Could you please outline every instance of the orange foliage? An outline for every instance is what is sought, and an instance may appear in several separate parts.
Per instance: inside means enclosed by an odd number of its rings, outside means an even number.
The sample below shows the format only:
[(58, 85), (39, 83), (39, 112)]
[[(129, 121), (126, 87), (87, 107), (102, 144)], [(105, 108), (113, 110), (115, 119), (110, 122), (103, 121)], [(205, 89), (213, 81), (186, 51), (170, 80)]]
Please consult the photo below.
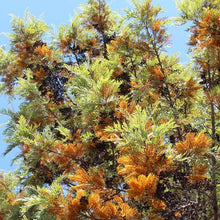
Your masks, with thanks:
[(147, 177), (144, 175), (139, 175), (137, 178), (133, 177), (129, 178), (127, 182), (130, 188), (130, 189), (127, 190), (129, 197), (133, 197), (138, 200), (140, 196), (144, 195), (146, 189), (147, 191), (149, 196), (153, 197), (156, 191), (156, 189), (158, 178), (154, 174), (150, 173)]
[(115, 88), (114, 84), (108, 85), (107, 83), (103, 83), (102, 86), (102, 90), (101, 88), (102, 96), (105, 98), (109, 98), (112, 94), (113, 96), (114, 86)]
[(86, 171), (82, 168), (78, 168), (75, 173), (76, 174), (70, 175), (69, 174), (69, 179), (73, 181), (73, 182), (77, 182), (82, 184), (90, 182), (89, 181), (89, 177)]
[(131, 114), (135, 111), (136, 107), (136, 103), (133, 101), (127, 102), (129, 101), (124, 100), (120, 100), (118, 105), (119, 105), (117, 109), (115, 111), (115, 115), (120, 119), (124, 120), (126, 117), (127, 116)]
[(196, 85), (196, 81), (191, 77), (186, 83), (186, 88), (187, 89), (183, 90), (182, 94), (183, 98), (188, 97), (193, 98), (198, 90), (201, 88), (202, 88), (202, 86)]
[(211, 10), (208, 10), (206, 15), (202, 18), (200, 22), (196, 21), (197, 26), (191, 29), (191, 31), (193, 34), (190, 39), (191, 40), (189, 44), (194, 46), (194, 45), (198, 44), (203, 50), (203, 48), (218, 49), (220, 45), (220, 42), (219, 37), (216, 37), (219, 33), (218, 27), (220, 26), (220, 15), (215, 13), (213, 9), (209, 9)]
[(174, 146), (177, 151), (178, 154), (182, 154), (190, 151), (195, 153), (199, 153), (206, 152), (207, 149), (211, 147), (212, 143), (212, 140), (209, 140), (207, 136), (203, 133), (201, 132), (197, 135), (196, 135), (193, 133), (188, 133), (186, 136), (186, 140), (183, 142), (179, 142)]
[(182, 216), (180, 212), (175, 212), (175, 216), (179, 218), (183, 217)]
[(41, 57), (45, 57), (46, 55), (50, 57), (52, 54), (52, 50), (47, 47), (46, 45), (41, 45), (43, 46), (39, 46), (34, 50), (34, 54), (35, 53), (41, 56)]
[(24, 152), (24, 154), (29, 152), (30, 150), (30, 146), (27, 144), (23, 144), (25, 145), (20, 147), (20, 148), (22, 152), (23, 154)]
[(189, 182), (193, 183), (197, 183), (196, 182), (204, 180), (206, 178), (207, 178), (205, 174), (206, 173), (208, 168), (208, 164), (196, 164), (193, 168), (193, 172), (188, 178)]
[(88, 199), (88, 208), (95, 209), (100, 202), (100, 197), (98, 193), (91, 193)]
[(123, 156), (119, 157), (118, 162), (119, 163), (124, 165), (124, 167), (119, 166), (118, 169), (118, 174), (121, 175), (136, 176), (147, 173), (154, 172), (158, 174), (163, 170), (166, 170), (170, 168), (170, 164), (172, 163), (173, 159), (170, 157), (166, 158), (163, 153), (159, 153), (155, 151), (155, 149), (151, 146), (146, 146), (145, 149), (144, 153), (139, 152), (130, 154), (131, 155)]
[(104, 176), (104, 172), (103, 170), (95, 171), (91, 168), (89, 171), (90, 175), (88, 175), (86, 171), (82, 168), (77, 168), (75, 172), (75, 174), (69, 175), (69, 179), (75, 182), (79, 183), (80, 184), (71, 187), (72, 190), (87, 189), (89, 188), (94, 190), (95, 189), (100, 189), (104, 187), (105, 187), (105, 181), (103, 177)]
[(158, 32), (160, 30), (161, 26), (161, 21), (162, 20), (158, 19), (154, 21), (153, 24), (153, 30), (154, 32)]
[(127, 203), (123, 203), (120, 205), (121, 211), (121, 216), (123, 217), (127, 217), (125, 218), (129, 220), (134, 219), (139, 219), (136, 217), (137, 213), (137, 209), (135, 208), (131, 208)]
[(36, 79), (41, 79), (45, 76), (45, 72), (43, 68), (41, 66), (40, 69), (35, 72), (34, 75), (38, 78)]
[(80, 200), (76, 198), (70, 198), (67, 203), (67, 207), (66, 209), (68, 210), (64, 210), (67, 212), (65, 214), (68, 220), (77, 220), (78, 218), (78, 214), (80, 210), (81, 206), (80, 208)]
[(117, 77), (121, 75), (123, 73), (122, 70), (124, 70), (120, 67), (117, 67), (113, 73), (113, 75), (112, 73), (113, 77)]
[(189, 176), (188, 179), (189, 182), (194, 183), (201, 181), (207, 178), (205, 175), (195, 174), (193, 174)]
[(161, 80), (165, 77), (161, 70), (159, 66), (152, 67), (150, 66), (149, 65), (148, 70), (154, 77), (153, 79)]
[(60, 168), (66, 170), (66, 172), (69, 172), (71, 170), (72, 164), (72, 160), (74, 159), (81, 158), (83, 154), (83, 150), (82, 146), (84, 146), (80, 143), (75, 142), (75, 143), (64, 144), (60, 142), (59, 142), (55, 144), (55, 148), (54, 149), (55, 153), (53, 156), (52, 160), (55, 161), (59, 164)]
[(149, 119), (146, 124), (145, 127), (145, 129), (149, 132), (150, 132), (150, 128), (152, 124), (152, 120), (150, 119)]
[(89, 171), (91, 173), (90, 180), (90, 182), (95, 186), (93, 187), (99, 188), (103, 188), (105, 186), (104, 175), (105, 173), (103, 169), (98, 170), (100, 171), (94, 171), (91, 167)]
[(160, 211), (161, 210), (165, 210), (166, 206), (166, 204), (162, 201), (158, 199), (152, 199), (152, 206), (153, 206), (155, 210)]

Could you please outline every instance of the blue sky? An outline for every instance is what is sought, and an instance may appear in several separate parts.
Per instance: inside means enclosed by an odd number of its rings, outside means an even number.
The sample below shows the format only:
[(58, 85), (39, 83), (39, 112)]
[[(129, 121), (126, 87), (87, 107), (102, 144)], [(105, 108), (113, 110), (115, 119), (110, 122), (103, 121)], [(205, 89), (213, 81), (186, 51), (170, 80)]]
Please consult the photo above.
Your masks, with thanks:
[[(11, 30), (10, 21), (11, 19), (10, 14), (13, 14), (17, 16), (22, 16), (26, 8), (29, 8), (30, 12), (37, 17), (43, 14), (44, 19), (48, 25), (57, 27), (64, 23), (70, 23), (70, 19), (74, 16), (74, 10), (79, 8), (81, 4), (85, 4), (88, 0), (56, 0), (58, 1), (50, 0), (2, 0), (0, 11), (0, 19), (1, 23), (0, 28), (0, 33), (9, 33)], [(168, 51), (170, 53), (180, 53), (180, 58), (182, 62), (186, 62), (189, 60), (186, 54), (187, 48), (186, 43), (188, 39), (189, 34), (185, 32), (186, 26), (180, 27), (173, 26), (169, 26), (168, 30), (171, 34), (171, 42), (172, 44)], [(14, 150), (3, 158), (1, 155), (4, 151), (7, 145), (4, 141), (4, 137), (2, 133), (5, 127), (0, 127), (0, 170), (4, 169), (4, 170), (8, 171), (13, 169), (17, 166), (10, 167), (11, 160), (20, 150)], [(153, 3), (162, 7), (166, 12), (160, 15), (166, 17), (174, 17), (178, 16), (178, 12), (175, 4), (175, 0), (153, 0)], [(106, 0), (110, 5), (112, 10), (116, 10), (120, 13), (122, 13), (122, 8), (131, 7), (131, 0)], [(10, 104), (5, 96), (0, 96), (0, 108), (9, 108), (15, 111), (18, 107), (18, 102), (11, 102)], [(4, 35), (0, 34), (0, 45), (5, 45), (8, 49), (8, 38)], [(0, 124), (1, 124), (7, 121), (7, 117), (0, 115)]]

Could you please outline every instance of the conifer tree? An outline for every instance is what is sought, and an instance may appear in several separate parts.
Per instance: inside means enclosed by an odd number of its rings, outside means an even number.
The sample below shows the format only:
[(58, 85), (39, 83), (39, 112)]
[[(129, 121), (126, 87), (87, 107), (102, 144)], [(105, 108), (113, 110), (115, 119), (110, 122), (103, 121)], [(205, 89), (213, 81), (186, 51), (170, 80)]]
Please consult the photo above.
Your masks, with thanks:
[(218, 1), (204, 0), (193, 1), (183, 0), (177, 3), (182, 15), (175, 21), (182, 23), (192, 21), (193, 25), (189, 30), (191, 34), (189, 44), (192, 49), (192, 62), (186, 65), (180, 63), (177, 55), (168, 55), (166, 49), (169, 44), (169, 36), (166, 27), (171, 21), (160, 16), (161, 8), (148, 0), (133, 0), (133, 9), (125, 9), (125, 15), (121, 16), (111, 11), (105, 0), (88, 0), (69, 25), (62, 25), (54, 36), (51, 43), (45, 39), (50, 29), (43, 21), (36, 18), (27, 11), (23, 18), (13, 17), (12, 24), (12, 32), (9, 36), (11, 44), (8, 52), (1, 48), (0, 69), (2, 80), (1, 90), (13, 98), (18, 96), (22, 99), (18, 112), (2, 111), (11, 118), (5, 131), (8, 145), (5, 154), (16, 148), (20, 148), (20, 153), (14, 160), (22, 161), (19, 169), (13, 173), (0, 174), (0, 219), (61, 219), (65, 220), (84, 219), (153, 219), (218, 219), (217, 191), (219, 186), (218, 162), (219, 146), (219, 102), (220, 98), (219, 81), (219, 57), (220, 37), (219, 12), (220, 6)]

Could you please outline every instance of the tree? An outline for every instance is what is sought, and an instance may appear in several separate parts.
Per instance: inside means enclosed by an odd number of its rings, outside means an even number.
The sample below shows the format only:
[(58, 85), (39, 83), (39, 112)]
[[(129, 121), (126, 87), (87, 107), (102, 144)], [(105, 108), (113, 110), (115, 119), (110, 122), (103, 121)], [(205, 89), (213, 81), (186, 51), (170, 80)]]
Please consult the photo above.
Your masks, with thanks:
[(219, 1), (200, 0), (192, 3), (186, 0), (178, 3), (182, 14), (177, 21), (182, 22), (193, 21), (190, 40), (193, 54), (192, 63), (187, 66), (180, 63), (176, 55), (169, 56), (166, 52), (166, 48), (169, 43), (169, 37), (165, 26), (171, 21), (159, 17), (160, 7), (153, 6), (150, 0), (133, 1), (134, 8), (126, 11), (126, 15), (122, 17), (112, 12), (104, 0), (90, 0), (75, 17), (70, 25), (61, 26), (57, 35), (53, 39), (52, 43), (46, 42), (45, 35), (50, 28), (42, 21), (37, 19), (27, 11), (23, 19), (15, 16), (12, 21), (13, 32), (10, 36), (11, 48), (7, 51), (1, 50), (1, 59), (2, 91), (13, 97), (19, 95), (23, 101), (18, 112), (4, 111), (12, 117), (5, 132), (9, 145), (6, 153), (18, 146), (22, 152), (16, 157), (22, 160), (20, 168), (12, 174), (2, 174), (0, 184), (1, 198), (0, 219), (199, 219), (218, 218), (217, 193), (218, 186), (217, 160), (219, 141), (219, 62)]
[(212, 138), (212, 150), (211, 161), (212, 159), (211, 168), (211, 176), (213, 188), (212, 191), (212, 203), (214, 211), (214, 219), (218, 218), (217, 190), (217, 177), (220, 173), (217, 173), (217, 160), (216, 156), (219, 146), (219, 123), (217, 122), (219, 118), (219, 96), (220, 92), (219, 87), (220, 81), (219, 70), (220, 70), (218, 61), (220, 57), (220, 16), (217, 10), (219, 9), (220, 3), (217, 1), (198, 1), (197, 4), (193, 4), (190, 12), (186, 12), (186, 7), (187, 1), (180, 3), (180, 9), (182, 13), (181, 21), (185, 22), (189, 20), (193, 22), (194, 25), (189, 29), (192, 33), (189, 44), (194, 48), (192, 50), (194, 58), (194, 61), (197, 66), (197, 69), (200, 74), (201, 79), (200, 84), (203, 85), (204, 94), (206, 97), (207, 106), (208, 110), (206, 110), (208, 115), (209, 123), (207, 131)]

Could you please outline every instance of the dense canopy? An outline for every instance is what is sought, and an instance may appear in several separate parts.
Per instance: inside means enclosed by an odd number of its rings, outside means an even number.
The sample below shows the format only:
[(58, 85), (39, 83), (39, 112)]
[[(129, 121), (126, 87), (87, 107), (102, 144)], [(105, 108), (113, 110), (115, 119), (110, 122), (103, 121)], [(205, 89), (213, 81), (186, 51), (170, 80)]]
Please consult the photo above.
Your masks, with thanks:
[[(111, 11), (105, 0), (88, 0), (87, 4), (82, 6), (82, 10), (76, 14), (71, 24), (63, 25), (48, 40), (50, 29), (42, 20), (36, 18), (27, 11), (23, 18), (14, 16), (12, 22), (12, 32), (9, 36), (10, 40), (10, 50), (0, 49), (0, 57), (1, 91), (12, 97), (22, 98), (18, 112), (3, 110), (11, 117), (5, 132), (7, 145), (6, 154), (14, 148), (20, 148), (20, 153), (14, 160), (21, 160), (19, 169), (11, 173), (1, 173), (0, 178), (0, 219), (41, 219), (45, 220), (60, 219), (67, 220), (82, 219), (114, 219), (118, 220), (149, 219), (153, 220), (166, 219), (218, 219), (217, 189), (219, 191), (219, 164), (218, 160), (220, 139), (220, 110), (220, 0), (183, 0), (176, 3), (181, 14), (174, 20), (160, 16), (161, 7), (155, 5), (149, 0), (133, 0), (133, 8), (125, 11), (125, 15), (121, 16)], [(191, 23), (189, 40), (191, 59), (189, 64), (181, 64), (176, 54), (168, 56), (166, 49), (170, 42), (166, 27), (171, 22), (180, 25), (187, 22)]]

